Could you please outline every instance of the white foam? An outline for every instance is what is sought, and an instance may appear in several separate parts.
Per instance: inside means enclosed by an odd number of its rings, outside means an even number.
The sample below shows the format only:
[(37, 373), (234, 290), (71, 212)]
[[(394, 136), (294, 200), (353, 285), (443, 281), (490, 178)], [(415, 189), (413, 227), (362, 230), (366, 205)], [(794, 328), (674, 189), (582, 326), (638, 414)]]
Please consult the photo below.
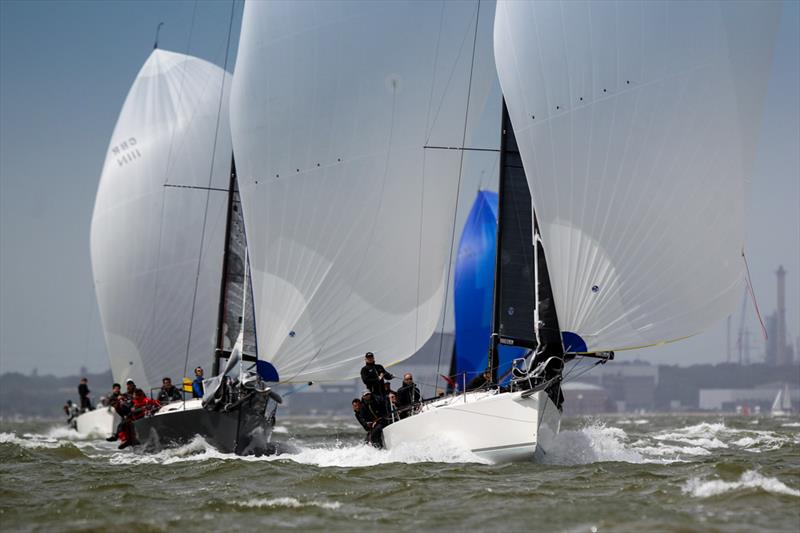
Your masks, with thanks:
[(489, 463), (468, 451), (443, 438), (436, 439), (424, 444), (404, 443), (391, 450), (380, 450), (366, 444), (348, 445), (340, 442), (326, 447), (299, 447), (297, 452), (265, 456), (240, 456), (220, 452), (199, 436), (186, 445), (174, 448), (167, 448), (156, 453), (145, 453), (138, 450), (115, 452), (108, 460), (113, 464), (171, 464), (212, 460), (271, 461), (289, 461), (322, 467), (359, 467), (393, 463), (404, 463), (408, 464), (426, 462), (461, 463)]
[(683, 492), (699, 498), (705, 498), (719, 495), (728, 492), (745, 489), (753, 489), (758, 488), (770, 493), (787, 495), (800, 497), (800, 490), (794, 489), (789, 487), (776, 478), (766, 477), (755, 471), (746, 471), (742, 475), (739, 481), (728, 482), (721, 480), (703, 480), (695, 478), (690, 479), (682, 488)]
[(767, 451), (780, 448), (783, 444), (789, 442), (789, 439), (785, 437), (776, 436), (768, 432), (758, 432), (753, 436), (745, 436), (731, 442), (732, 445), (747, 449), (750, 451)]
[(790, 422), (792, 423), (787, 423), (781, 424), (781, 427), (800, 427), (800, 422)]
[(10, 443), (29, 449), (50, 449), (59, 447), (63, 444), (56, 439), (34, 434), (24, 434), (21, 438), (12, 432), (13, 433), (0, 433), (0, 444)]
[(84, 440), (88, 440), (94, 436), (81, 434), (76, 430), (66, 426), (56, 426), (49, 429), (46, 434), (45, 437), (53, 439), (59, 439), (73, 441)]
[(713, 449), (728, 448), (728, 445), (719, 439), (714, 437), (710, 438), (690, 438), (682, 436), (678, 433), (672, 433), (670, 434), (653, 436), (654, 439), (660, 441), (670, 441), (682, 443), (697, 447), (701, 447), (707, 449)]
[(685, 461), (680, 456), (703, 456), (712, 455), (712, 452), (702, 447), (694, 446), (674, 446), (662, 444), (658, 446), (644, 446), (636, 448), (638, 452), (648, 457), (658, 457), (670, 460), (674, 462), (678, 462)]
[(332, 502), (319, 501), (301, 502), (295, 498), (291, 497), (282, 497), (271, 499), (253, 499), (243, 502), (237, 502), (237, 505), (245, 507), (253, 507), (260, 508), (264, 507), (273, 508), (279, 507), (290, 508), (315, 507), (331, 510), (335, 510), (341, 508), (341, 503), (336, 501)]
[(361, 467), (392, 463), (403, 463), (410, 464), (428, 462), (459, 463), (480, 463), (489, 464), (490, 462), (479, 457), (470, 451), (449, 440), (443, 435), (424, 443), (402, 443), (390, 450), (380, 450), (366, 444), (352, 445), (338, 445), (315, 448), (303, 448), (299, 452), (272, 457), (275, 460), (289, 460), (299, 463), (327, 467)]
[(135, 448), (113, 453), (109, 459), (110, 463), (119, 465), (142, 464), (171, 464), (187, 462), (204, 461), (212, 459), (245, 459), (232, 454), (222, 453), (207, 443), (202, 437), (198, 436), (183, 446), (166, 448), (156, 453), (146, 453)]
[(643, 463), (645, 459), (642, 454), (626, 445), (627, 435), (622, 428), (608, 427), (598, 421), (578, 430), (561, 431), (548, 446), (543, 461), (548, 464), (584, 464), (602, 461), (620, 461), (634, 463)]
[(290, 432), (289, 431), (286, 427), (282, 426), (277, 426), (273, 428), (272, 432), (278, 434), (287, 434)]

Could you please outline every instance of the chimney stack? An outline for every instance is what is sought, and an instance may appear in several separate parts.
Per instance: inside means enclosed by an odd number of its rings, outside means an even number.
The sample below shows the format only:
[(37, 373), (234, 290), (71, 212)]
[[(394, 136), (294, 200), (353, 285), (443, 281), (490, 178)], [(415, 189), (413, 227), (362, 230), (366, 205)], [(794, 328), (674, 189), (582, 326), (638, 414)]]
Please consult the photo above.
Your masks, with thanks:
[(786, 319), (785, 296), (785, 278), (786, 272), (781, 264), (776, 272), (777, 278), (777, 310), (776, 323), (776, 364), (779, 365), (791, 364), (792, 361), (788, 360), (791, 355), (786, 345)]

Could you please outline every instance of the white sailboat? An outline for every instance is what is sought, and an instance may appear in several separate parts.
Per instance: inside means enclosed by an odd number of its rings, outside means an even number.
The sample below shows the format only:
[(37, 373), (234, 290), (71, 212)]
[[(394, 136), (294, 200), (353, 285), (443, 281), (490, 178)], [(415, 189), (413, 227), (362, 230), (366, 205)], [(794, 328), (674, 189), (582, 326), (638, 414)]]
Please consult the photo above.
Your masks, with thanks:
[(770, 413), (773, 417), (784, 417), (792, 414), (792, 408), (791, 397), (788, 382), (777, 393), (772, 405)]
[[(152, 393), (164, 377), (183, 378), (199, 366), (213, 363), (217, 371), (219, 356), (230, 352), (235, 340), (243, 359), (254, 360), (257, 353), (252, 307), (244, 304), (248, 299), (246, 244), (231, 152), (227, 110), (230, 75), (216, 65), (185, 55), (155, 49), (143, 66), (129, 92), (113, 134), (99, 186), (91, 230), (92, 261), (98, 299), (113, 375), (119, 383), (132, 378), (138, 387)], [(222, 451), (241, 453), (258, 452), (265, 450), (274, 419), (275, 396), (254, 372), (247, 372), (232, 364), (213, 383), (222, 387), (207, 391), (204, 400), (185, 398), (133, 423), (137, 440), (155, 447), (184, 442), (200, 434)], [(230, 380), (224, 376), (240, 369)]]
[[(389, 425), (384, 432), (386, 447), (445, 435), (480, 455), (500, 461), (530, 458), (546, 450), (545, 436), (558, 430), (562, 398), (560, 384), (565, 360), (580, 356), (610, 359), (612, 352), (672, 342), (703, 330), (732, 311), (745, 279), (742, 257), (744, 181), (751, 169), (779, 7), (745, 2), (497, 2), (494, 23), (494, 57), (505, 104), (500, 153), (500, 205), (494, 317), (489, 363), (495, 379), (511, 370), (500, 345), (528, 346), (532, 355), (516, 362), (510, 389), (475, 392), (426, 403), (417, 414)], [(382, 362), (399, 362), (413, 354), (434, 332), (446, 298), (455, 189), (469, 141), (480, 136), (470, 114), (471, 76), (478, 48), (480, 20), (494, 12), (490, 2), (360, 3), (322, 2), (246, 4), (231, 102), (231, 125), (251, 250), (256, 317), (264, 357), (276, 365), (282, 381), (333, 380), (357, 377), (363, 352), (372, 350)]]

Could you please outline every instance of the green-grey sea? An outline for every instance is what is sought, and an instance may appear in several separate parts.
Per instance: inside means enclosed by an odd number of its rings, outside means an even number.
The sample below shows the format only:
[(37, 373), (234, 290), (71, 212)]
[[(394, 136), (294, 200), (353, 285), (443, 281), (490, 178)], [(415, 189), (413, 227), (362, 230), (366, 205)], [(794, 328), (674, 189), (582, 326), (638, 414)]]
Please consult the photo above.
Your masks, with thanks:
[(0, 531), (266, 531), (296, 529), (304, 531), (725, 531), (800, 531), (800, 418), (658, 415), (646, 415), (564, 419), (556, 447), (549, 450), (544, 463), (488, 464), (447, 441), (384, 452), (361, 444), (362, 432), (352, 418), (279, 418), (275, 438), (295, 444), (297, 452), (277, 457), (245, 458), (219, 453), (199, 439), (183, 447), (150, 454), (118, 449), (104, 440), (84, 438), (57, 422), (0, 420)]

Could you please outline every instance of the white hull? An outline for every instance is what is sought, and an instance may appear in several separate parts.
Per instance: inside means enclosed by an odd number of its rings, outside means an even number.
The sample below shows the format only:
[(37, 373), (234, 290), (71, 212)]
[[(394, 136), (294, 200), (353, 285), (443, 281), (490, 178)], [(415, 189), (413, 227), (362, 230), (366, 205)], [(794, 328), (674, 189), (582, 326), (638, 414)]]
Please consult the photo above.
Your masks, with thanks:
[(446, 398), (426, 405), (420, 413), (394, 423), (384, 429), (384, 443), (388, 450), (403, 443), (425, 442), (435, 438), (443, 437), (460, 443), (482, 458), (498, 463), (532, 459), (546, 453), (548, 439), (558, 433), (561, 414), (545, 392), (539, 391), (525, 398), (522, 392), (505, 393), (487, 392), (474, 392)]
[(109, 436), (115, 432), (117, 426), (121, 420), (114, 410), (109, 407), (100, 407), (94, 410), (86, 412), (82, 414), (75, 419), (77, 431), (84, 435), (97, 435), (105, 437)]

